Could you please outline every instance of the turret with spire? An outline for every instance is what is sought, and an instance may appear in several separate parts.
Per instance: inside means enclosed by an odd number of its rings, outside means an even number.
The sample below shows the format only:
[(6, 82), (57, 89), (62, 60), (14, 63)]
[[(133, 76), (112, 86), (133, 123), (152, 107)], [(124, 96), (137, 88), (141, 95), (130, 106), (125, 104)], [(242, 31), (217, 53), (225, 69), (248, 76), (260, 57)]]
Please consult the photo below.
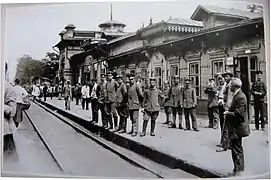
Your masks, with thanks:
[(102, 32), (107, 33), (113, 33), (117, 34), (118, 33), (123, 33), (124, 31), (124, 27), (125, 29), (126, 25), (120, 22), (116, 21), (113, 20), (112, 5), (111, 3), (110, 8), (110, 20), (109, 20), (105, 22), (100, 24), (99, 27), (100, 27)]

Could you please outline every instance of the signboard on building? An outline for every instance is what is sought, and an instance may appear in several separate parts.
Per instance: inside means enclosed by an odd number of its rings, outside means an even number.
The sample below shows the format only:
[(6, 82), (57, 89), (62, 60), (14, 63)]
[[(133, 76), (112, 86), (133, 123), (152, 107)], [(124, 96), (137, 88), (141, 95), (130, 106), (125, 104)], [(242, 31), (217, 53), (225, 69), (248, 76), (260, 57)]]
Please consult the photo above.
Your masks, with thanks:
[(234, 65), (234, 58), (233, 57), (230, 57), (226, 58), (226, 64), (227, 66), (231, 66)]

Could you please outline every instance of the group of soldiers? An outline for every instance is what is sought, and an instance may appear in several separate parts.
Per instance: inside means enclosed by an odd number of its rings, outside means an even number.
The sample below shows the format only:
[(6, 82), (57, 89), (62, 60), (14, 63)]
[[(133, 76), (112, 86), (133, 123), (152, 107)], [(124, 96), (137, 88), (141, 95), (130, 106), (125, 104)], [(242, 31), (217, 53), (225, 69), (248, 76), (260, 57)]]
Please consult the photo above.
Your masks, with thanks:
[[(149, 88), (144, 88), (142, 84), (135, 77), (135, 75), (127, 75), (125, 82), (121, 74), (114, 76), (111, 71), (106, 74), (101, 74), (101, 82), (97, 83), (97, 79), (92, 79), (90, 84), (85, 83), (81, 86), (77, 84), (75, 90), (76, 106), (81, 98), (82, 109), (89, 109), (88, 104), (91, 103), (92, 117), (92, 123), (98, 123), (98, 112), (101, 111), (102, 124), (104, 128), (111, 129), (115, 132), (126, 133), (127, 120), (129, 116), (132, 123), (132, 129), (128, 133), (135, 137), (138, 133), (138, 123), (140, 108), (143, 113), (143, 127), (141, 136), (145, 136), (148, 123), (151, 119), (151, 130), (150, 135), (154, 136), (156, 120), (159, 115), (161, 101), (163, 104), (166, 116), (166, 120), (163, 124), (167, 124), (169, 128), (177, 128), (185, 130), (189, 130), (200, 131), (197, 124), (196, 113), (197, 99), (196, 90), (190, 84), (190, 79), (185, 77), (184, 84), (180, 83), (179, 76), (174, 76), (172, 85), (166, 80), (163, 93), (156, 87), (156, 78), (149, 78)], [(208, 103), (207, 101), (209, 122), (208, 128), (218, 129), (220, 123), (221, 131), (221, 140), (218, 146), (223, 149), (217, 151), (222, 151), (228, 149), (227, 132), (226, 128), (227, 124), (225, 120), (224, 113), (230, 106), (232, 97), (229, 86), (233, 74), (228, 71), (222, 74), (218, 74), (218, 86), (214, 78), (210, 78), (208, 86), (204, 91), (208, 96)], [(257, 81), (252, 86), (251, 92), (254, 97), (255, 111), (256, 129), (259, 129), (259, 113), (261, 116), (262, 127), (264, 130), (264, 97), (266, 93), (266, 88), (261, 79), (262, 71), (257, 71)], [(63, 90), (65, 100), (66, 109), (70, 110), (69, 97), (72, 97), (72, 88), (68, 80)], [(185, 128), (183, 125), (183, 112), (185, 120)], [(192, 129), (190, 122), (190, 116), (192, 121)], [(179, 119), (177, 127), (177, 114)]]

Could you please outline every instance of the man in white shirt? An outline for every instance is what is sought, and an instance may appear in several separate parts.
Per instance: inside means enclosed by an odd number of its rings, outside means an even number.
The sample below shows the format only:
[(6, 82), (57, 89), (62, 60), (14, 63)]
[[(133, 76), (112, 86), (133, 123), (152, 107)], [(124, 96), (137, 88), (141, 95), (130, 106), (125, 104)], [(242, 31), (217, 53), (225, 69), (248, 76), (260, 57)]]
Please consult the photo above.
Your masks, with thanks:
[(23, 103), (23, 98), (27, 97), (28, 95), (28, 94), (24, 88), (20, 86), (20, 81), (17, 77), (14, 82), (15, 83), (14, 90), (16, 94), (16, 105), (17, 103), (16, 109), (16, 113), (14, 117), (14, 121), (17, 128), (18, 127), (20, 122), (22, 122), (23, 118), (22, 109), (23, 105), (24, 101)]
[(32, 91), (33, 101), (37, 100), (35, 99), (38, 98), (40, 94), (40, 90), (39, 87), (35, 84), (33, 84), (33, 90)]
[(99, 105), (98, 100), (100, 89), (99, 84), (98, 86), (97, 81), (96, 79), (92, 79), (92, 84), (93, 86), (91, 92), (91, 100), (92, 116), (92, 122), (94, 123), (98, 123), (98, 117)]
[(89, 86), (85, 83), (83, 83), (83, 86), (81, 90), (82, 98), (82, 108), (84, 111), (86, 105), (86, 110), (89, 110), (89, 104), (88, 100), (90, 97), (90, 90)]

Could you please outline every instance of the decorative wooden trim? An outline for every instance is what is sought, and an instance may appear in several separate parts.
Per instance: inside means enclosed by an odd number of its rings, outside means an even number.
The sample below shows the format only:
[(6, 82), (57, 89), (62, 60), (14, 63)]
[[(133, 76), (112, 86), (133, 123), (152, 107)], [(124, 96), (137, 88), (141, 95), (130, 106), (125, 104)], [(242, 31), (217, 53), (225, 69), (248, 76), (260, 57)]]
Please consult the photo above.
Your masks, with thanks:
[(188, 51), (184, 56), (183, 58), (187, 61), (190, 61), (188, 62), (193, 61), (201, 61), (201, 57), (202, 53), (200, 52), (196, 52)]

